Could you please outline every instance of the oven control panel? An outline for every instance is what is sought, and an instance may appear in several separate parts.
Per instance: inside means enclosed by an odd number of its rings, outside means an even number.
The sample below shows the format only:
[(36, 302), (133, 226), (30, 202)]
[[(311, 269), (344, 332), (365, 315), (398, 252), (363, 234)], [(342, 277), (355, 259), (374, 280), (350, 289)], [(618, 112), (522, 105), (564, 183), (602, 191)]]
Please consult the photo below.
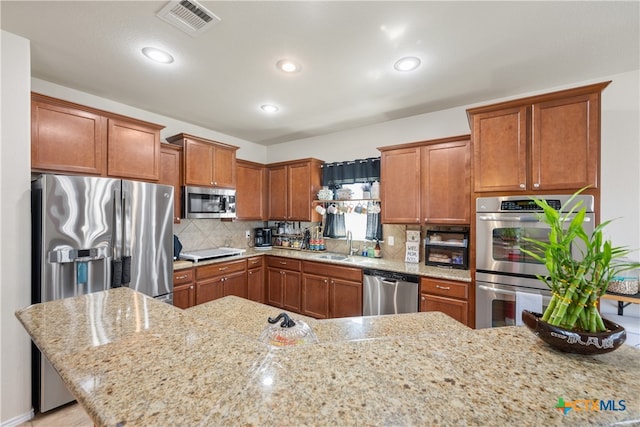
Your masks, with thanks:
[[(501, 202), (500, 211), (539, 211), (543, 210), (532, 200), (528, 199), (522, 199), (520, 200), (506, 200)], [(561, 201), (556, 199), (547, 199), (546, 202), (552, 207), (557, 210), (561, 210)]]

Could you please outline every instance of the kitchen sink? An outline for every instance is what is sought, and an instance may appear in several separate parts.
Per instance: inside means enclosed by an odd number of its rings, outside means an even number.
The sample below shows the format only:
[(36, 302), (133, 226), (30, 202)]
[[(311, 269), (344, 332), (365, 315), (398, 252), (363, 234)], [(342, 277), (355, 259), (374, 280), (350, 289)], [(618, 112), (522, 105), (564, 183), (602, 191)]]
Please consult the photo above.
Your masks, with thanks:
[(318, 259), (337, 260), (344, 260), (348, 258), (348, 256), (339, 254), (319, 254), (321, 255), (317, 255), (314, 257)]

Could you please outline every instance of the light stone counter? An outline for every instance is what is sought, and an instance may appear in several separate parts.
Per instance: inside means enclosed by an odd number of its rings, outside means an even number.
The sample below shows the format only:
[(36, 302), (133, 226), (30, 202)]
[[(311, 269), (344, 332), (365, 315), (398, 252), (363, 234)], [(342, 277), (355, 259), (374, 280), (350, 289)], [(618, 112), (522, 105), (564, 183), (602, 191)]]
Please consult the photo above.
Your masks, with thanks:
[[(30, 306), (15, 314), (98, 426), (233, 425), (339, 426), (356, 425), (523, 425), (612, 425), (623, 421), (640, 423), (640, 351), (625, 345), (612, 353), (596, 356), (569, 355), (552, 350), (523, 326), (472, 330), (439, 313), (324, 320), (305, 319), (318, 335), (319, 343), (293, 347), (271, 347), (256, 340), (266, 323), (265, 316), (275, 316), (280, 310), (230, 296), (182, 311), (125, 288)], [(625, 410), (585, 411), (584, 400), (615, 400), (617, 410), (624, 399)], [(579, 405), (565, 415), (555, 408), (559, 398)]]
[(382, 258), (370, 258), (359, 256), (349, 256), (342, 260), (328, 259), (320, 258), (324, 255), (332, 254), (332, 253), (292, 250), (274, 248), (270, 250), (258, 250), (250, 247), (244, 254), (237, 256), (225, 257), (193, 263), (182, 260), (174, 262), (174, 270), (229, 261), (239, 259), (260, 255), (265, 255), (280, 256), (295, 259), (328, 263), (332, 264), (365, 269), (377, 269), (411, 274), (421, 276), (445, 279), (468, 282), (472, 282), (469, 270), (465, 270), (427, 266), (422, 262), (416, 264)]

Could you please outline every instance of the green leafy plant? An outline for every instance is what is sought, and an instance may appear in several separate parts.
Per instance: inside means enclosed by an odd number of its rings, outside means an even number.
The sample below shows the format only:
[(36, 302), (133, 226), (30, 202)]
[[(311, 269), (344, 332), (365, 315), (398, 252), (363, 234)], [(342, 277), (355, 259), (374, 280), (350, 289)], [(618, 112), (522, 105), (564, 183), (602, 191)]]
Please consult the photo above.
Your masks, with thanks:
[[(541, 208), (540, 219), (550, 227), (548, 242), (525, 237), (524, 239), (533, 245), (532, 250), (523, 249), (524, 252), (546, 266), (549, 276), (537, 275), (538, 279), (544, 282), (552, 292), (551, 302), (543, 314), (542, 319), (550, 324), (572, 330), (579, 330), (591, 332), (602, 332), (606, 330), (598, 309), (598, 298), (606, 292), (610, 281), (621, 272), (640, 267), (640, 263), (630, 262), (624, 259), (631, 251), (625, 247), (614, 247), (610, 240), (603, 239), (603, 230), (612, 220), (606, 221), (598, 225), (589, 237), (583, 227), (586, 211), (581, 202), (575, 203), (567, 212), (562, 213), (550, 206), (545, 200), (533, 198), (534, 202)], [(571, 250), (575, 244), (581, 249), (581, 257), (574, 257)], [(581, 189), (570, 198), (563, 208), (570, 206), (576, 196), (585, 190)]]

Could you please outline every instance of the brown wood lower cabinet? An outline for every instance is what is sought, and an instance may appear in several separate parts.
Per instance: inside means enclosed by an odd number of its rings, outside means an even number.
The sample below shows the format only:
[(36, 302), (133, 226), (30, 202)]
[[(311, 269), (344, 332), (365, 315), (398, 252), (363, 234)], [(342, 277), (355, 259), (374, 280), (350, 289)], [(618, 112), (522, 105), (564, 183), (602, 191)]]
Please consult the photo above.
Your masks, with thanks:
[(269, 256), (267, 259), (267, 284), (268, 288), (267, 297), (267, 304), (298, 313), (301, 311), (301, 276), (300, 269), (301, 265), (300, 261), (290, 259), (282, 257), (275, 257)]
[(343, 267), (328, 264), (304, 261), (302, 267), (303, 272), (302, 281), (302, 314), (317, 318), (331, 318), (357, 316), (362, 316), (362, 270), (358, 268)]
[(193, 269), (189, 268), (189, 269), (178, 270), (173, 272), (173, 281), (174, 285), (173, 300), (174, 306), (184, 309), (194, 306), (196, 302), (195, 297), (195, 286), (193, 282), (194, 275), (193, 273)]
[(468, 297), (468, 290), (469, 284), (465, 282), (459, 282), (447, 280), (427, 278), (422, 278), (420, 288), (420, 311), (439, 311), (444, 313), (464, 324), (468, 326), (468, 314), (469, 310)]
[(247, 298), (247, 278), (246, 259), (219, 263), (201, 266), (196, 267), (196, 304), (199, 304), (210, 301), (229, 295), (235, 295), (240, 297)]
[(247, 259), (247, 273), (248, 299), (262, 303), (266, 303), (266, 292), (264, 266), (264, 256), (256, 256)]

